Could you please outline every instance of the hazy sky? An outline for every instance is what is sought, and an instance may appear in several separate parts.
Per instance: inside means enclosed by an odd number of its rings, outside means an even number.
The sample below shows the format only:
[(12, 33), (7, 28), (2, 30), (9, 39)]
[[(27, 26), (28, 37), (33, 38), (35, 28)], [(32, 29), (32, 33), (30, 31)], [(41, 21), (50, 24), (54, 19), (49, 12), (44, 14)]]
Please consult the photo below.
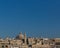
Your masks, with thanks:
[(60, 1), (58, 0), (0, 0), (0, 37), (4, 37), (3, 38), (7, 36), (14, 37), (20, 33), (18, 32), (24, 32), (22, 33), (26, 32), (27, 36), (42, 37), (40, 36), (45, 37), (60, 37)]

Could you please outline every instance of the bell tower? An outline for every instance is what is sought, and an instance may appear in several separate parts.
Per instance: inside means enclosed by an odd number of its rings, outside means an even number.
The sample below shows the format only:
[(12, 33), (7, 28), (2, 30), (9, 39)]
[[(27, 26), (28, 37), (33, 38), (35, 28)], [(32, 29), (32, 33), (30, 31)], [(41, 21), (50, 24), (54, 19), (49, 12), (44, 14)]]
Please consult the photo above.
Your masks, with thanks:
[(26, 34), (27, 33), (24, 33), (24, 43), (27, 44), (27, 42), (26, 39), (27, 41)]

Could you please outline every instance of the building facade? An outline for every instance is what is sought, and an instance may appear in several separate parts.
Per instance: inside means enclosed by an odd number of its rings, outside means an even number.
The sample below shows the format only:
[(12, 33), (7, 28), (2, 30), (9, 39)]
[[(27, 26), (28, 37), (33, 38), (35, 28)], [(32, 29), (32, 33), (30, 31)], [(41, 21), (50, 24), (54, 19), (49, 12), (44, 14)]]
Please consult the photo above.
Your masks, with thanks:
[(0, 37), (0, 48), (60, 48), (60, 38), (56, 38), (52, 39), (48, 38), (36, 38), (28, 37), (28, 39), (25, 33), (24, 36), (21, 32), (18, 36), (15, 36), (17, 37), (13, 39), (6, 37), (8, 38), (2, 39)]

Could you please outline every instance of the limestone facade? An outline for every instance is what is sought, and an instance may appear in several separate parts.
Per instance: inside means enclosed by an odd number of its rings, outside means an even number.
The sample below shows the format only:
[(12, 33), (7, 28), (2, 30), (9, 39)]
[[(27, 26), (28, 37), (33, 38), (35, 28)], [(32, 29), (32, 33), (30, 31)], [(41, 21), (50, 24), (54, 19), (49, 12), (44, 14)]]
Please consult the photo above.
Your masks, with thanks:
[(24, 36), (21, 32), (16, 38), (12, 39), (7, 37), (8, 38), (2, 39), (0, 37), (0, 48), (60, 48), (60, 38), (56, 38), (52, 39), (48, 38), (36, 38), (28, 37), (28, 39), (25, 33)]

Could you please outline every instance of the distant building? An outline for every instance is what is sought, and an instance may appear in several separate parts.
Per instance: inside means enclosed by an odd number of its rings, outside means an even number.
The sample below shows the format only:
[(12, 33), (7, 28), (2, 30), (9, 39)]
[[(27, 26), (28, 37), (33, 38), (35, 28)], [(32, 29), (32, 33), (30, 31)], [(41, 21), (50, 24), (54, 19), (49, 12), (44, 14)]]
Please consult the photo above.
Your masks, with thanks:
[(60, 38), (56, 38), (52, 39), (48, 38), (34, 38), (28, 37), (28, 39), (25, 32), (24, 35), (21, 33), (17, 36), (15, 37), (17, 38), (12, 39), (8, 37), (4, 39), (0, 38), (0, 48), (60, 48)]

